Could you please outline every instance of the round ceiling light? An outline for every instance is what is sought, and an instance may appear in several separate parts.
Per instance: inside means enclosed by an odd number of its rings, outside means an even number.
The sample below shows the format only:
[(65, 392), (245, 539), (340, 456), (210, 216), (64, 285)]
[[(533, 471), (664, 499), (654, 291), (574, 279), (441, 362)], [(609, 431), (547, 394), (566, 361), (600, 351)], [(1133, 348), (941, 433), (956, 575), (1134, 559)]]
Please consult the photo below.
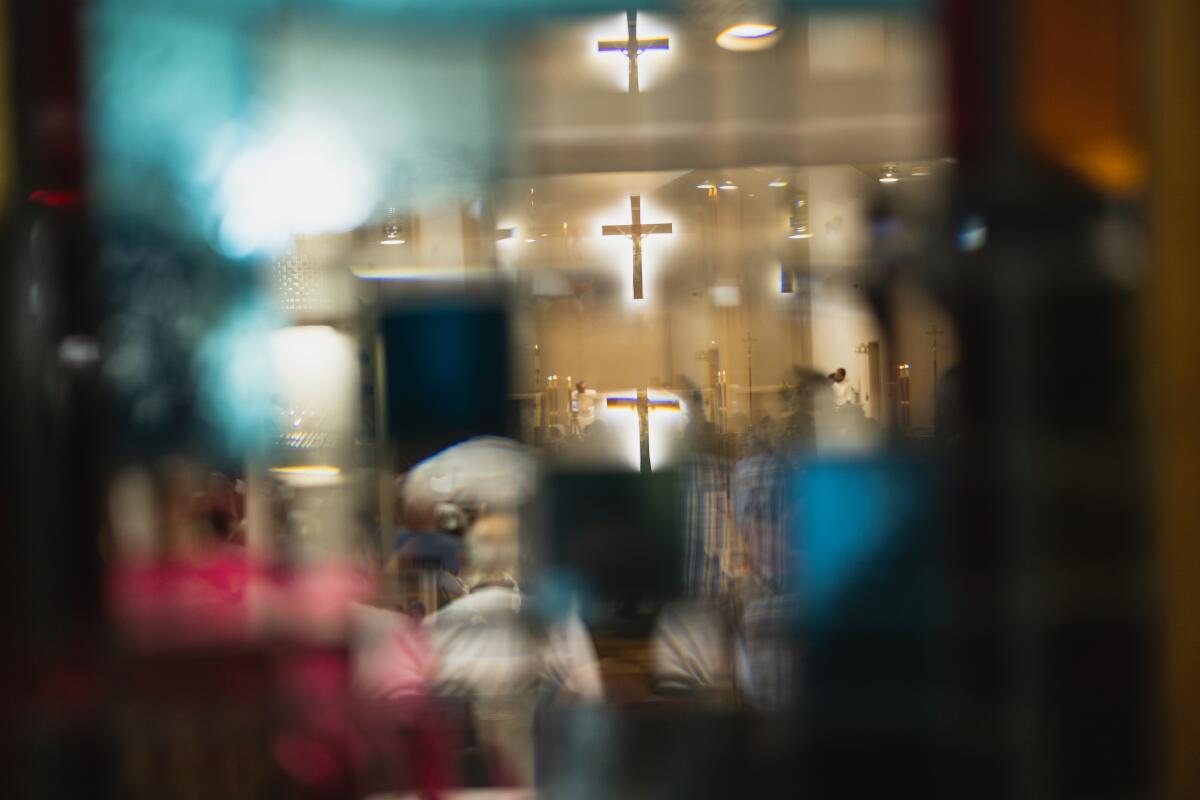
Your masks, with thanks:
[(716, 43), (721, 47), (731, 51), (740, 52), (764, 50), (774, 45), (778, 38), (780, 30), (778, 26), (772, 23), (757, 21), (744, 21), (729, 26), (722, 30), (716, 37)]

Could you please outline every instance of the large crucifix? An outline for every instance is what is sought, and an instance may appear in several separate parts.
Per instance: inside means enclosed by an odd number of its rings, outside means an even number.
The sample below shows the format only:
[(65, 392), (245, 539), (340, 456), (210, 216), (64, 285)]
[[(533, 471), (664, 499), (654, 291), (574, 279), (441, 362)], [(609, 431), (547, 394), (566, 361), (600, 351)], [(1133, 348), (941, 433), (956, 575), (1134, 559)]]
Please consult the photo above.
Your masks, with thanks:
[(632, 221), (631, 225), (603, 225), (602, 235), (620, 235), (629, 238), (633, 244), (633, 299), (638, 300), (643, 299), (642, 241), (647, 235), (672, 233), (672, 223), (643, 224), (641, 220), (641, 203), (640, 196), (635, 195), (630, 197)]
[(678, 400), (670, 399), (649, 399), (647, 391), (643, 389), (636, 392), (636, 397), (606, 397), (606, 408), (611, 409), (636, 409), (638, 417), (640, 460), (640, 471), (645, 474), (651, 471), (649, 443), (649, 412), (657, 410), (666, 410), (681, 411), (681, 405)]
[(628, 81), (628, 92), (633, 93), (639, 93), (638, 58), (641, 53), (647, 50), (669, 50), (669, 39), (665, 36), (639, 39), (637, 33), (637, 13), (634, 9), (627, 12), (628, 35), (626, 39), (602, 40), (598, 43), (598, 52), (620, 52), (626, 55), (629, 64)]

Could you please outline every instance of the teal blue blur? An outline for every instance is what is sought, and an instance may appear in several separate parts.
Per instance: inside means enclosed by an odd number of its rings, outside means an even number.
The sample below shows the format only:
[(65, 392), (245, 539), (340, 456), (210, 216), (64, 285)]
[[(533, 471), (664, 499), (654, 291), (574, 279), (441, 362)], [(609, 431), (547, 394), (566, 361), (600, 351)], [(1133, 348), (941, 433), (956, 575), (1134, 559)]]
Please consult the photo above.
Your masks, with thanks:
[(88, 69), (90, 192), (101, 232), (114, 221), (135, 223), (148, 217), (180, 238), (201, 238), (212, 222), (211, 178), (205, 174), (205, 160), (215, 139), (233, 123), (251, 118), (252, 43), (246, 33), (220, 19), (187, 17), (143, 10), (132, 13), (127, 2), (98, 2), (86, 22)]
[[(290, 185), (279, 191), (280, 172), (320, 200), (326, 187), (304, 184), (304, 173), (315, 164), (353, 158), (335, 173), (362, 173), (370, 179), (337, 188), (363, 205), (362, 214), (415, 200), (436, 201), (438, 193), (463, 197), (483, 190), (503, 164), (509, 87), (502, 29), (474, 23), (452, 28), (426, 20), (417, 25), (393, 12), (387, 21), (366, 13), (372, 5), (301, 3), (143, 3), (130, 0), (97, 0), (86, 19), (91, 204), (100, 230), (114, 223), (149, 221), (180, 238), (202, 240), (232, 260), (254, 263), (280, 249), (280, 237), (263, 236), (264, 247), (226, 247), (221, 234), (232, 214), (276, 211), (290, 200)], [(260, 181), (236, 170), (253, 154), (284, 151), (292, 139), (304, 142), (293, 163), (274, 163)], [(308, 208), (307, 218), (323, 216), (324, 208)], [(382, 187), (404, 187), (400, 197)]]
[[(501, 158), (508, 84), (488, 29), (472, 26), (445, 39), (427, 37), (428, 30), (385, 24), (355, 5), (246, 2), (170, 3), (96, 0), (81, 21), (85, 38), (89, 212), (97, 235), (99, 282), (105, 292), (106, 390), (117, 457), (147, 459), (179, 451), (234, 464), (266, 434), (271, 397), (267, 331), (281, 323), (266, 312), (265, 273), (296, 216), (275, 215), (273, 206), (297, 188), (309, 195), (300, 221), (319, 219), (328, 209), (348, 227), (345, 198), (364, 219), (381, 205), (402, 205), (413, 196), (435, 201), (437, 191), (466, 196), (489, 184)], [(302, 158), (316, 160), (324, 179), (358, 176), (331, 188), (304, 184), (313, 167)], [(240, 239), (231, 242), (228, 222), (241, 214)], [(384, 196), (382, 187), (404, 186), (405, 197)], [(267, 219), (261, 231), (243, 223), (257, 214)], [(331, 196), (340, 208), (313, 206)], [(280, 149), (296, 162), (278, 160)]]
[(223, 440), (217, 444), (227, 451), (243, 452), (259, 444), (269, 432), (274, 405), (273, 400), (275, 391), (270, 347), (271, 333), (283, 324), (270, 305), (254, 297), (247, 301), (231, 306), (197, 344), (193, 370), (198, 379), (201, 416)]
[(800, 468), (793, 479), (794, 520), (792, 532), (805, 628), (814, 632), (866, 627), (900, 628), (927, 627), (947, 606), (948, 556), (944, 548), (945, 506), (936, 466), (924, 460), (895, 455), (878, 457), (817, 459)]
[(261, 332), (279, 321), (271, 319), (267, 300), (251, 274), (230, 266), (201, 242), (180, 240), (148, 225), (122, 224), (103, 230), (98, 246), (98, 269), (106, 279), (100, 283), (106, 313), (102, 331), (105, 357), (102, 365), (111, 444), (116, 459), (151, 459), (171, 453), (190, 453), (222, 463), (237, 464), (247, 445), (259, 435), (254, 422), (268, 398), (254, 392), (258, 377), (270, 375), (262, 366), (261, 349), (268, 345)]

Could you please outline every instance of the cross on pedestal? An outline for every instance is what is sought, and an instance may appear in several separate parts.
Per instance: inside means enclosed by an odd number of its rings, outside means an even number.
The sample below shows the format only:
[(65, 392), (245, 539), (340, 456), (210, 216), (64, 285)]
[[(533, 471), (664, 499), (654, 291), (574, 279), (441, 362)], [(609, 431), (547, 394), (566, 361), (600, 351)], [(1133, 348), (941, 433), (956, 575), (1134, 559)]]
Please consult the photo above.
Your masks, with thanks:
[(748, 331), (743, 340), (747, 346), (747, 370), (748, 412), (751, 426), (754, 426), (753, 405), (753, 343), (759, 340)]
[(619, 52), (626, 55), (629, 64), (628, 91), (632, 93), (639, 93), (638, 58), (641, 53), (650, 50), (669, 50), (669, 40), (667, 36), (639, 39), (637, 35), (637, 12), (631, 9), (627, 14), (628, 35), (626, 39), (604, 40), (598, 42), (598, 52)]
[(947, 332), (937, 327), (936, 322), (929, 331), (925, 331), (926, 335), (931, 337), (932, 366), (933, 372), (933, 377), (935, 384), (938, 377), (939, 370), (938, 365), (938, 337)]
[(638, 415), (640, 460), (640, 472), (649, 474), (651, 467), (649, 445), (649, 412), (657, 410), (670, 410), (679, 411), (681, 406), (678, 400), (664, 399), (650, 400), (646, 390), (638, 390), (635, 397), (606, 397), (606, 408), (611, 409), (635, 409)]
[(629, 238), (633, 244), (633, 299), (643, 299), (642, 241), (647, 235), (672, 233), (672, 223), (643, 224), (641, 220), (641, 205), (640, 196), (630, 196), (632, 225), (603, 225), (602, 234), (606, 236), (619, 235)]

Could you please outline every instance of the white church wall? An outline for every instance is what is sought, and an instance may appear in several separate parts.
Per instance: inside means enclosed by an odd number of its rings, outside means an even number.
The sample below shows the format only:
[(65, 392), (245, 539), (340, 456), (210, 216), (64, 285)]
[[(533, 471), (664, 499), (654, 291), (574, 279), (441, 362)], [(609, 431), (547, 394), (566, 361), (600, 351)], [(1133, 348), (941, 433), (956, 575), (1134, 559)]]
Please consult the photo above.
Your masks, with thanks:
[(903, 285), (897, 291), (897, 306), (901, 311), (898, 316), (895, 346), (896, 359), (910, 365), (910, 427), (932, 430), (935, 415), (932, 337), (927, 333), (935, 326), (943, 332), (938, 338), (938, 371), (940, 376), (959, 359), (958, 345), (948, 316), (923, 292), (912, 286)]
[[(809, 242), (812, 274), (811, 304), (813, 368), (825, 374), (844, 367), (853, 386), (862, 387), (860, 394), (865, 397), (869, 386), (866, 357), (855, 352), (859, 344), (881, 339), (879, 326), (861, 294), (854, 286), (856, 273), (862, 264), (869, 240), (864, 214), (864, 204), (868, 191), (874, 188), (861, 172), (850, 166), (815, 167), (807, 171), (811, 220), (814, 236)], [(877, 416), (876, 398), (872, 398), (868, 413)]]

